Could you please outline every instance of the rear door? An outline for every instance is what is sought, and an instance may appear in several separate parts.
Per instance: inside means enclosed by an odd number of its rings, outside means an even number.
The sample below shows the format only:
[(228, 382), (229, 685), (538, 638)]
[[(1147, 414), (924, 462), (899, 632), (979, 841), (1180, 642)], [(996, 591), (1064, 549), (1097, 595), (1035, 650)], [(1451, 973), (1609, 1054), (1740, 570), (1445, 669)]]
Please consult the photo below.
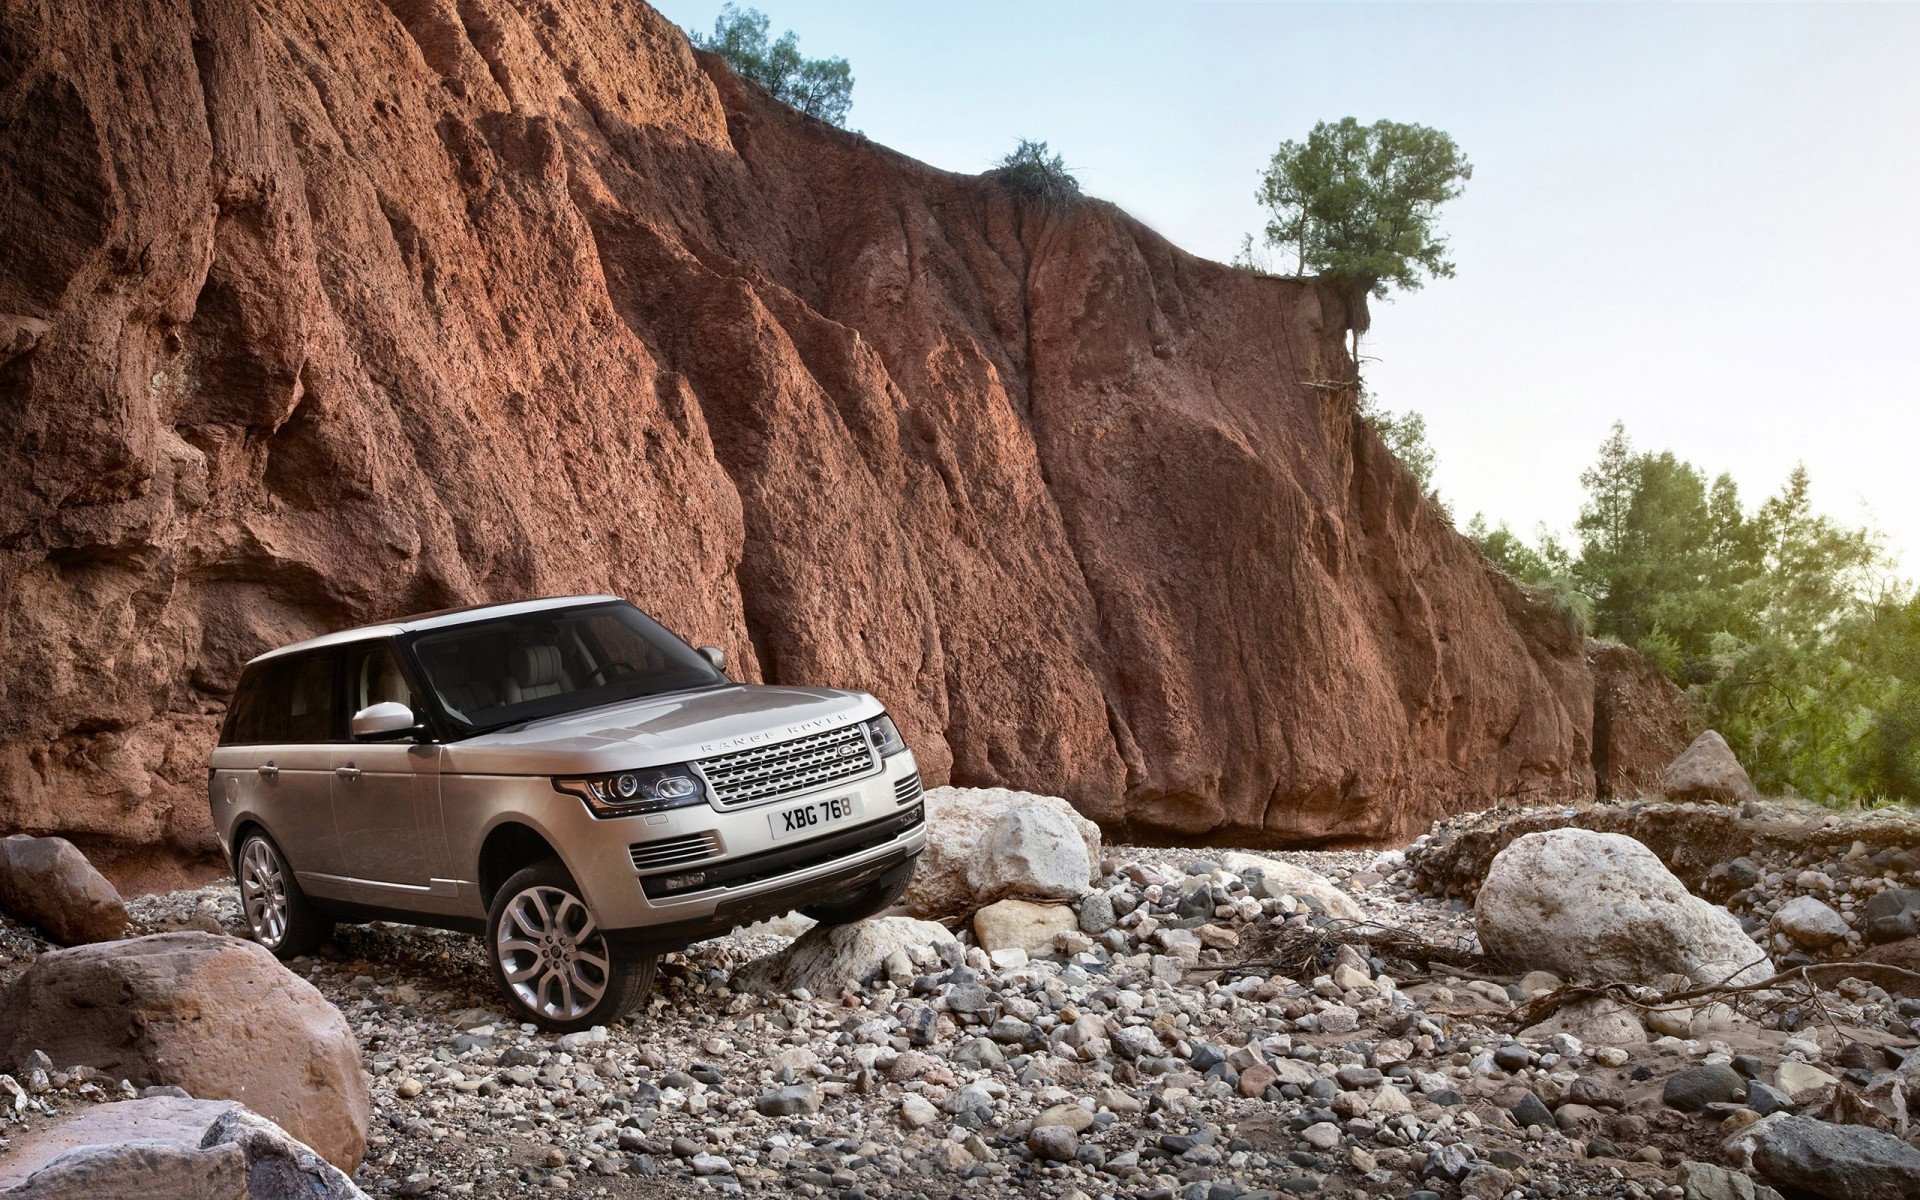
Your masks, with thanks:
[[(410, 740), (353, 742), (350, 737), (333, 754), (333, 816), (345, 866), (359, 901), (374, 906), (432, 912), (447, 911), (458, 891), (451, 878), (440, 811), (439, 770), (441, 747)], [(399, 702), (424, 713), (425, 708), (389, 639), (349, 644), (344, 651), (345, 718), (379, 702)]]
[(347, 898), (331, 805), (333, 740), (337, 713), (338, 651), (326, 649), (270, 659), (249, 669), (235, 702), (238, 706), (229, 748), (221, 753), (216, 787), (258, 816), (292, 868), (303, 890), (318, 897)]

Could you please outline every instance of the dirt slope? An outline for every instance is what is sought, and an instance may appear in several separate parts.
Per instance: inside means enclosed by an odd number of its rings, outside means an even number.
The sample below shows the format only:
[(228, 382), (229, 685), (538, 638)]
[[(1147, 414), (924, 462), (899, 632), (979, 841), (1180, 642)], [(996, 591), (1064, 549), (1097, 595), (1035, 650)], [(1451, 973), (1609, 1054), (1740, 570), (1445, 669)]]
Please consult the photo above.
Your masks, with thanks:
[(240, 664), (283, 640), (360, 621), (480, 599), (602, 589), (630, 596), (691, 640), (723, 645), (743, 676), (871, 689), (897, 712), (930, 777), (1055, 791), (1131, 837), (1311, 845), (1390, 836), (1493, 796), (1563, 797), (1592, 791), (1593, 689), (1581, 640), (1479, 560), (1327, 382), (1350, 378), (1338, 298), (1310, 284), (1257, 278), (1188, 256), (1107, 204), (1036, 210), (987, 180), (938, 171), (781, 107), (739, 82), (644, 5), (596, 0), (0, 0), (0, 826), (72, 833), (97, 849), (207, 850), (203, 757)]

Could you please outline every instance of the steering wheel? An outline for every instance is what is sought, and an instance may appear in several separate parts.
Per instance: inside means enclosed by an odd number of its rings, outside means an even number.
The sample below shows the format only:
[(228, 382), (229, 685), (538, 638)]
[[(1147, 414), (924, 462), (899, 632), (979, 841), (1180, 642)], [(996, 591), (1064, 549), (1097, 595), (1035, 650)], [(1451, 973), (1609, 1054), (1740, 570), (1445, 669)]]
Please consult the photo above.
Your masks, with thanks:
[[(599, 682), (610, 682), (614, 679), (621, 678), (638, 673), (638, 668), (622, 660), (609, 660), (589, 673), (587, 680), (590, 685)], [(620, 673), (603, 681), (601, 677), (616, 668), (620, 668)]]

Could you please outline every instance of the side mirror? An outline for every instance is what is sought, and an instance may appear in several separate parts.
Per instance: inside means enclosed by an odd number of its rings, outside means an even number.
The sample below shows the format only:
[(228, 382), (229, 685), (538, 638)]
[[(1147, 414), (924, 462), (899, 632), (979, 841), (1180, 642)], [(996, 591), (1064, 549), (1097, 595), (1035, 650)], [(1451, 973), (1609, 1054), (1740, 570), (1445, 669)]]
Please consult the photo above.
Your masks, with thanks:
[(726, 666), (726, 655), (722, 649), (712, 646), (703, 646), (697, 650), (715, 669), (724, 673)]
[(386, 739), (412, 732), (420, 726), (415, 714), (408, 705), (392, 701), (375, 704), (361, 710), (353, 715), (350, 726), (352, 736), (356, 739)]

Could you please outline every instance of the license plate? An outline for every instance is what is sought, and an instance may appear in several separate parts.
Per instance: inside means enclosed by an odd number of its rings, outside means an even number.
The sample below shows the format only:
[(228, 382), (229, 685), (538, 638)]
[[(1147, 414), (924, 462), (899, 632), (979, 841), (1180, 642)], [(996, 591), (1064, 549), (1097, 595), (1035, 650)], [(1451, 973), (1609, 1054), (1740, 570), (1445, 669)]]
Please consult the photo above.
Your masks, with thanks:
[(769, 814), (772, 838), (777, 840), (795, 835), (809, 833), (831, 824), (850, 818), (855, 813), (855, 802), (852, 796), (841, 796), (811, 802)]

